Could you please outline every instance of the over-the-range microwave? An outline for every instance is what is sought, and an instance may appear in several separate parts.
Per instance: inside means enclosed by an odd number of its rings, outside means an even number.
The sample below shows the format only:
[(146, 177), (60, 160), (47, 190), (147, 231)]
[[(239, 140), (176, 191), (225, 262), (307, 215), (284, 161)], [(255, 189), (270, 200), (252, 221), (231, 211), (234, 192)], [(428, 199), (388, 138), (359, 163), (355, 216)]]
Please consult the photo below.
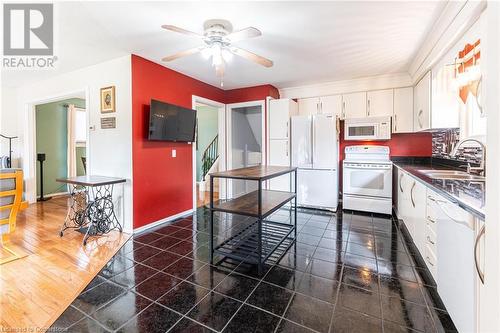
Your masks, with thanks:
[(386, 117), (376, 117), (354, 118), (349, 118), (345, 119), (344, 124), (344, 140), (389, 140), (391, 137), (391, 116)]

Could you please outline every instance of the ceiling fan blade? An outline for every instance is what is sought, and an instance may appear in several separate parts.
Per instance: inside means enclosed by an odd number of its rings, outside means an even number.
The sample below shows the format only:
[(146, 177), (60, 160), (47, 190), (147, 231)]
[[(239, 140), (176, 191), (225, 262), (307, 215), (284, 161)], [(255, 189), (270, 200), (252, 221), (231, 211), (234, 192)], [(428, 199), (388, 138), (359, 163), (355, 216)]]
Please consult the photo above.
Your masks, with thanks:
[(230, 50), (233, 53), (239, 56), (247, 59), (261, 65), (265, 67), (272, 67), (273, 65), (273, 61), (263, 57), (256, 54), (237, 47), (231, 47)]
[(232, 33), (227, 36), (228, 39), (232, 42), (234, 42), (246, 39), (257, 37), (262, 35), (261, 31), (253, 27), (249, 27)]
[(201, 38), (205, 37), (204, 36), (195, 32), (190, 31), (173, 25), (162, 25), (162, 28), (172, 31), (187, 35), (195, 36)]
[(202, 47), (198, 47), (194, 48), (182, 51), (169, 56), (167, 56), (161, 59), (162, 61), (167, 62), (172, 61), (181, 57), (188, 56), (199, 52), (204, 48)]

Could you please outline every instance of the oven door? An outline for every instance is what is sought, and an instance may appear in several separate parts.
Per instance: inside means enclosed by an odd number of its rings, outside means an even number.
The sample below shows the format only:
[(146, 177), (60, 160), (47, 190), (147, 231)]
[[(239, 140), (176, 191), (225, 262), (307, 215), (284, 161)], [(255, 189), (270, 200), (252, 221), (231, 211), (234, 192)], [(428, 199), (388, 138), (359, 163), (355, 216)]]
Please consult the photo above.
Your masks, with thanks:
[(355, 163), (343, 163), (343, 190), (344, 194), (378, 197), (388, 198), (392, 198), (392, 166), (389, 164), (382, 164), (378, 165)]
[(345, 140), (370, 140), (377, 139), (379, 131), (379, 123), (352, 123), (346, 122), (344, 130), (344, 134)]

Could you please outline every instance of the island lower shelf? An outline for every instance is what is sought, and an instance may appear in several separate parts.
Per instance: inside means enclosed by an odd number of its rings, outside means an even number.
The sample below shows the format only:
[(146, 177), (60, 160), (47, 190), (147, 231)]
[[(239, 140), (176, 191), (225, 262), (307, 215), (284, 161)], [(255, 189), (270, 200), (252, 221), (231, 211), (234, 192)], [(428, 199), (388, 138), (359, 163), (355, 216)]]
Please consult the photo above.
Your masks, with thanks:
[(260, 217), (258, 216), (266, 217), (297, 196), (293, 192), (289, 192), (269, 190), (261, 190), (262, 210), (260, 215), (258, 210), (259, 202), (259, 191), (253, 191), (236, 198), (225, 201), (220, 200), (214, 203), (213, 208), (214, 211), (218, 211), (254, 217)]
[[(239, 232), (215, 247), (214, 252), (223, 256), (238, 260), (244, 260), (245, 262), (257, 264), (264, 262), (274, 255), (276, 256), (275, 260), (278, 260), (293, 242), (294, 238), (290, 236), (295, 229), (295, 225), (264, 220), (262, 220), (262, 232), (260, 240), (258, 231), (259, 225), (259, 221), (257, 220)], [(259, 240), (261, 245), (261, 256), (259, 259), (259, 250), (258, 252)]]

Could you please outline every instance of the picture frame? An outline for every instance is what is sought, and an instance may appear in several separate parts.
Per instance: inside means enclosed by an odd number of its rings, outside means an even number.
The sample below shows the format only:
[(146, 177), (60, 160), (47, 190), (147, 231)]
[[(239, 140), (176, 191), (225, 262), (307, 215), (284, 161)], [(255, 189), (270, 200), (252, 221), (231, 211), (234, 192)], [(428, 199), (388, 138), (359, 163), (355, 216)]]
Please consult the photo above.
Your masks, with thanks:
[(100, 89), (100, 99), (101, 113), (112, 113), (116, 111), (115, 106), (115, 86), (108, 86), (110, 87), (105, 87)]

